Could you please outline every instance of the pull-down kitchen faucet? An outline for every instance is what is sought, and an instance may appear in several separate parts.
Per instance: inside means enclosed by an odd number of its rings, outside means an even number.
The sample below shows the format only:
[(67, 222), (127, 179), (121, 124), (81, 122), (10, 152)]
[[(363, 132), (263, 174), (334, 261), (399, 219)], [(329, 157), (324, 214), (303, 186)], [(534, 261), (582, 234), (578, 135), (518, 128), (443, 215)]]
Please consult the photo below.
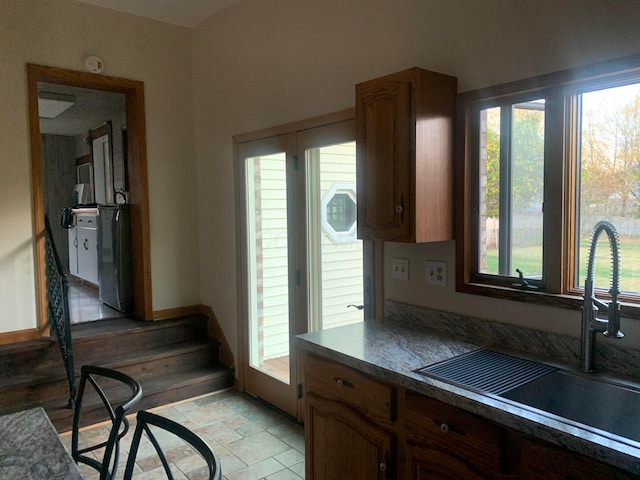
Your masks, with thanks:
[[(595, 336), (598, 331), (610, 338), (621, 338), (625, 335), (619, 330), (620, 324), (620, 306), (618, 301), (619, 289), (619, 243), (618, 234), (613, 224), (607, 221), (600, 221), (594, 227), (592, 234), (584, 291), (584, 300), (582, 312), (581, 347), (580, 370), (587, 372), (593, 372)], [(593, 283), (595, 254), (599, 237), (603, 231), (606, 232), (609, 241), (612, 271), (611, 284), (609, 292), (611, 299), (609, 304), (596, 298)], [(607, 317), (606, 321), (597, 317), (599, 310), (607, 311)]]

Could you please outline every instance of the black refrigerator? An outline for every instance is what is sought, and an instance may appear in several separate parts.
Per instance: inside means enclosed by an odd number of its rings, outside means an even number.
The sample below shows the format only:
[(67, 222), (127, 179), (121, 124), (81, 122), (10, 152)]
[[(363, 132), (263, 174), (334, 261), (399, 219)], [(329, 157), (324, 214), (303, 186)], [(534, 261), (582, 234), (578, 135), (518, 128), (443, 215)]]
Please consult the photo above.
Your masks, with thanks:
[(98, 205), (98, 260), (99, 294), (100, 300), (105, 304), (123, 313), (133, 312), (133, 282), (130, 215), (130, 209), (128, 204), (120, 204), (116, 205)]

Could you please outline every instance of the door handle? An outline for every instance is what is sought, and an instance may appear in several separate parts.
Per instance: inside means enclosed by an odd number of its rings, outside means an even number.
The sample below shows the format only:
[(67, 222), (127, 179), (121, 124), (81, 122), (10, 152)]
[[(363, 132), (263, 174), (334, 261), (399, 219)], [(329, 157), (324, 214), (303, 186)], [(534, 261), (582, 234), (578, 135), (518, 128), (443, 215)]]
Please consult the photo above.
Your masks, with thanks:
[(356, 308), (358, 310), (362, 310), (364, 309), (364, 305), (360, 305), (351, 304), (347, 305), (347, 308), (352, 307)]

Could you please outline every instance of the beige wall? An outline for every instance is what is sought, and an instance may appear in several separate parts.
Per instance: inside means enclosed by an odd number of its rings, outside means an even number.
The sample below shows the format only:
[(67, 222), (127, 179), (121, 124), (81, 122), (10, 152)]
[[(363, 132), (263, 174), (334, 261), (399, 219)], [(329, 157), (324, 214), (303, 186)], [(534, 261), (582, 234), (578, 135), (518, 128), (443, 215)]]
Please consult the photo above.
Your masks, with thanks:
[[(153, 308), (159, 310), (201, 303), (212, 305), (233, 348), (237, 340), (237, 282), (232, 135), (353, 107), (355, 83), (414, 65), (457, 76), (462, 91), (606, 59), (640, 52), (640, 7), (636, 0), (539, 0), (533, 1), (469, 0), (245, 0), (223, 10), (191, 31), (66, 0), (0, 0), (0, 233), (0, 332), (35, 327), (33, 238), (25, 62), (81, 70), (84, 56), (98, 54), (106, 63), (104, 74), (145, 81), (150, 199)], [(458, 294), (453, 289), (454, 242), (430, 245), (388, 245), (385, 261), (397, 256), (410, 259), (411, 278), (407, 284), (386, 278), (387, 298), (577, 335), (578, 313)], [(447, 261), (450, 281), (446, 288), (425, 287), (421, 265), (425, 259)], [(623, 321), (627, 344), (640, 343), (639, 322)]]
[[(237, 333), (236, 251), (232, 135), (353, 107), (355, 83), (416, 65), (459, 77), (459, 90), (468, 90), (602, 60), (640, 52), (640, 6), (636, 0), (538, 0), (532, 1), (468, 0), (246, 0), (217, 13), (194, 30), (194, 70), (195, 128), (199, 205), (201, 256), (201, 301), (213, 307), (233, 347)], [(400, 283), (385, 274), (387, 298), (501, 321), (578, 335), (578, 313), (455, 293), (453, 285), (454, 241), (429, 245), (388, 245), (385, 261), (388, 266), (392, 255), (410, 259), (410, 282)], [(446, 288), (425, 286), (423, 263), (426, 259), (447, 261), (450, 282)], [(637, 322), (625, 321), (622, 328), (631, 333), (622, 342), (640, 344), (640, 332), (633, 334)]]
[(35, 288), (29, 138), (25, 63), (30, 63), (81, 70), (84, 57), (94, 53), (105, 61), (104, 74), (143, 81), (145, 88), (150, 204), (152, 289), (154, 310), (197, 304), (199, 300), (199, 277), (195, 179), (191, 47), (191, 30), (121, 14), (68, 0), (0, 0), (0, 303), (0, 332), (36, 327)]

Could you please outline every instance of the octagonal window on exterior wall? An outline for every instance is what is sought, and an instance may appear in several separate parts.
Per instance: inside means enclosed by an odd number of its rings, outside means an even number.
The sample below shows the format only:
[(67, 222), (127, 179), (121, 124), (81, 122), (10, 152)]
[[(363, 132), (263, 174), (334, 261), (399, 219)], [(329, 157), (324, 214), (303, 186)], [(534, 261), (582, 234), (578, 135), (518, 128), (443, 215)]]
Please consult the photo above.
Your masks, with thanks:
[(357, 210), (355, 184), (335, 184), (327, 191), (322, 200), (322, 227), (325, 232), (334, 243), (350, 243), (356, 241), (356, 228)]

